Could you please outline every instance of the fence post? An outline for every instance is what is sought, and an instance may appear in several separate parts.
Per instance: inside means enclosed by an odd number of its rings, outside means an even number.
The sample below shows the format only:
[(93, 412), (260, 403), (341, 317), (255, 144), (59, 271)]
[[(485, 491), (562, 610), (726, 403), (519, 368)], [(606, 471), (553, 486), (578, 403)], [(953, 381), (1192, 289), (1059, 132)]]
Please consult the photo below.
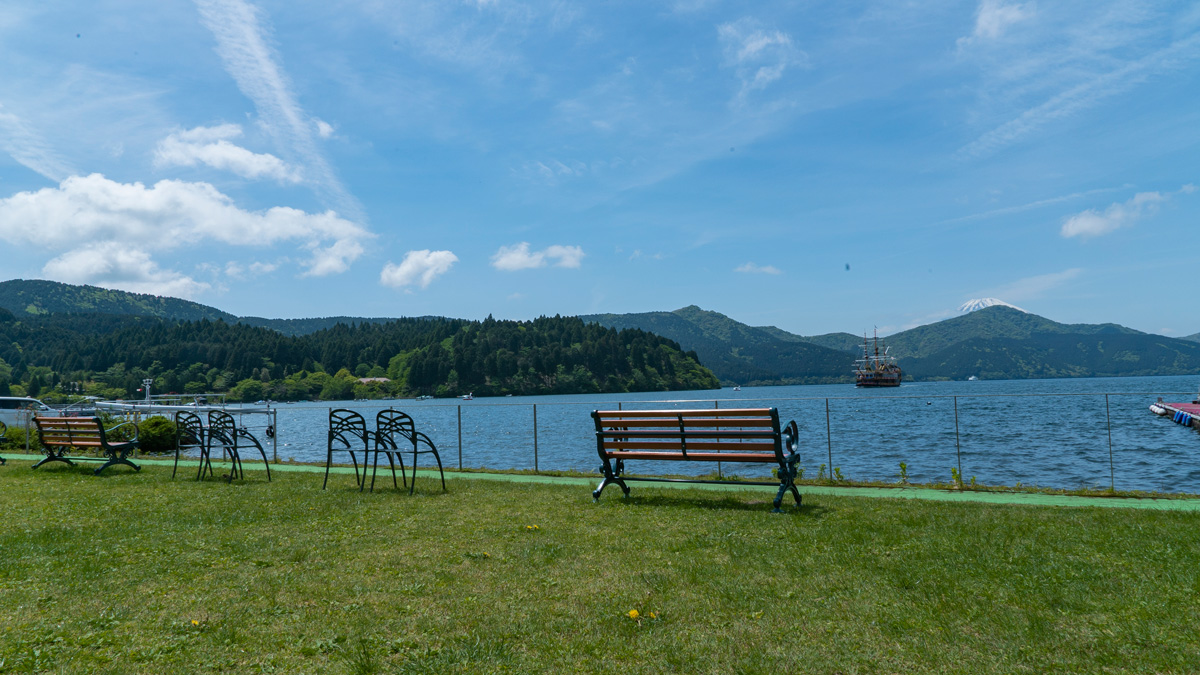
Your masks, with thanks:
[(830, 416), (829, 400), (827, 397), (825, 400), (827, 431), (828, 467), (829, 474), (827, 475), (832, 476), (833, 467), (832, 456), (831, 431)]
[(462, 407), (460, 403), (457, 407), (458, 440), (458, 462), (460, 472), (463, 468), (462, 447), (462, 422), (461, 417)]
[(534, 457), (534, 467), (535, 473), (539, 473), (538, 464), (538, 436), (537, 413), (537, 405), (533, 403), (533, 413)]
[(1109, 399), (1109, 394), (1105, 393), (1106, 409), (1106, 414), (1109, 452), (1110, 466), (1110, 490), (1115, 491), (1115, 476), (1113, 462), (1112, 435), (1111, 434), (1111, 415)]
[[(723, 479), (722, 468), (722, 464), (719, 460), (717, 463), (718, 479)], [(719, 401), (714, 400), (714, 409), (719, 409)]]
[(962, 480), (961, 455), (961, 450), (959, 426), (959, 421), (957, 401), (957, 396), (954, 396), (954, 408), (956, 437), (956, 451), (959, 479)]

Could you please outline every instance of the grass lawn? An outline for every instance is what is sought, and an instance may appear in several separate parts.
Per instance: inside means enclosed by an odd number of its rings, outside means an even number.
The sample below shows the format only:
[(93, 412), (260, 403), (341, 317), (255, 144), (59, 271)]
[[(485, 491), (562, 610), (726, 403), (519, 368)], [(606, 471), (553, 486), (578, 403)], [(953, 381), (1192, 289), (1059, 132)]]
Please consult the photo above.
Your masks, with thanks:
[(390, 489), (360, 495), (348, 475), (332, 476), (329, 491), (320, 491), (320, 474), (278, 472), (271, 484), (248, 462), (247, 482), (171, 481), (169, 467), (147, 466), (139, 475), (118, 467), (101, 477), (89, 475), (94, 466), (30, 468), (28, 462), (10, 460), (0, 471), (0, 672), (473, 673), (487, 672), (739, 673), (970, 673), (1069, 672), (1189, 673), (1200, 670), (1200, 514), (1112, 508), (1058, 508), (806, 495), (804, 508), (770, 514), (772, 492), (657, 489), (636, 483), (628, 500), (615, 488), (593, 505), (589, 488), (452, 479), (446, 495), (424, 476), (414, 497)]

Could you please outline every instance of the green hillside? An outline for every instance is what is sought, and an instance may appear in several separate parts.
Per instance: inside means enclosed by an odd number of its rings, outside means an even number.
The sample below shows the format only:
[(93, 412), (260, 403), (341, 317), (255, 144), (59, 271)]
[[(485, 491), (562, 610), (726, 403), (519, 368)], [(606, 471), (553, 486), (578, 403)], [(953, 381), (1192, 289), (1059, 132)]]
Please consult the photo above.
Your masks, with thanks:
[(907, 359), (901, 362), (912, 379), (965, 379), (973, 375), (985, 379), (1009, 379), (1169, 375), (1200, 373), (1200, 343), (1138, 333), (1112, 332), (1087, 334), (1071, 333), (1041, 333), (1025, 339), (1005, 337), (971, 339), (962, 341), (928, 356)]
[(1196, 342), (1200, 342), (1200, 332), (1192, 335), (1186, 336), (1180, 339)]
[(240, 317), (206, 305), (180, 299), (43, 280), (11, 280), (0, 282), (0, 309), (6, 309), (18, 317), (56, 313), (129, 315), (191, 321), (209, 319), (271, 329), (287, 336), (307, 335), (339, 325), (380, 324), (396, 320), (388, 317), (350, 317), (344, 316), (292, 319), (273, 319), (257, 317)]
[(806, 384), (850, 381), (854, 356), (849, 353), (793, 339), (777, 337), (775, 332), (745, 325), (717, 312), (707, 311), (694, 305), (671, 312), (585, 315), (581, 319), (617, 329), (638, 328), (666, 337), (697, 353), (701, 361), (725, 384)]
[(530, 321), (469, 321), (457, 319), (399, 319), (383, 324), (342, 325), (294, 338), (263, 328), (210, 320), (184, 321), (132, 315), (88, 314), (14, 315), (0, 312), (0, 396), (79, 393), (110, 398), (132, 397), (144, 378), (153, 379), (155, 393), (224, 393), (237, 401), (373, 398), (422, 394), (451, 396), (472, 392), (478, 395), (604, 393), (717, 388), (719, 382), (697, 359), (670, 340), (637, 329), (617, 331), (569, 317), (543, 317)]
[(0, 306), (18, 316), (57, 313), (85, 313), (122, 314), (194, 321), (205, 319), (211, 320), (236, 321), (236, 316), (202, 304), (174, 298), (40, 280), (11, 280), (0, 282)]
[(370, 324), (382, 324), (397, 320), (395, 318), (377, 317), (360, 317), (336, 316), (332, 317), (289, 319), (270, 319), (258, 317), (240, 317), (235, 320), (246, 325), (270, 329), (287, 336), (301, 336), (332, 328), (340, 324), (347, 325)]
[(833, 333), (811, 336), (803, 336), (791, 333), (774, 326), (763, 326), (755, 328), (785, 342), (802, 342), (809, 343), (840, 351), (845, 351), (857, 354), (861, 353), (863, 346), (862, 338), (848, 333)]
[(996, 305), (946, 320), (918, 327), (888, 336), (887, 343), (892, 348), (892, 354), (902, 359), (927, 357), (959, 342), (975, 339), (1008, 338), (1018, 340), (1026, 340), (1041, 335), (1103, 335), (1114, 334), (1147, 335), (1138, 331), (1113, 324), (1061, 324), (1039, 316), (1001, 305)]

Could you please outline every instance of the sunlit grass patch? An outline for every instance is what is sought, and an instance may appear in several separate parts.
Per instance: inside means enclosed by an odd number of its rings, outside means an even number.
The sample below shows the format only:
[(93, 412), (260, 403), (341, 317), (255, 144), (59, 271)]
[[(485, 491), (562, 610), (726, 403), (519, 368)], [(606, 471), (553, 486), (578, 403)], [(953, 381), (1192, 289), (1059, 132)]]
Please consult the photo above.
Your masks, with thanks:
[(29, 471), (27, 462), (12, 461), (0, 473), (0, 672), (237, 672), (340, 673), (445, 672), (1047, 672), (1191, 672), (1196, 665), (1197, 515), (1136, 510), (1027, 507), (805, 495), (805, 507), (772, 515), (767, 492), (642, 488), (592, 504), (589, 487), (452, 479), (446, 494), (435, 481), (421, 481), (413, 498), (403, 489), (358, 493), (351, 476), (335, 476), (322, 492), (320, 474), (279, 472), (270, 484), (249, 470), (246, 482), (170, 480), (170, 469), (154, 466), (95, 477), (69, 468)]

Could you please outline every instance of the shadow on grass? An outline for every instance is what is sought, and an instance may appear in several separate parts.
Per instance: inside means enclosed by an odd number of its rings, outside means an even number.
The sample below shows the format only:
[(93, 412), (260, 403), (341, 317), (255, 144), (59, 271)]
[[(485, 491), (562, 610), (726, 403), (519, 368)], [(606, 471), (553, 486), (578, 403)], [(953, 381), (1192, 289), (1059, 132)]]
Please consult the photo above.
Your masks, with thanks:
[(632, 494), (627, 497), (617, 497), (611, 501), (630, 507), (678, 507), (682, 506), (707, 510), (762, 512), (771, 515), (796, 516), (802, 515), (821, 517), (827, 511), (826, 507), (808, 504), (803, 504), (798, 507), (793, 504), (790, 496), (784, 500), (780, 514), (773, 513), (773, 499), (747, 499), (730, 496), (696, 496), (665, 494), (637, 495)]

